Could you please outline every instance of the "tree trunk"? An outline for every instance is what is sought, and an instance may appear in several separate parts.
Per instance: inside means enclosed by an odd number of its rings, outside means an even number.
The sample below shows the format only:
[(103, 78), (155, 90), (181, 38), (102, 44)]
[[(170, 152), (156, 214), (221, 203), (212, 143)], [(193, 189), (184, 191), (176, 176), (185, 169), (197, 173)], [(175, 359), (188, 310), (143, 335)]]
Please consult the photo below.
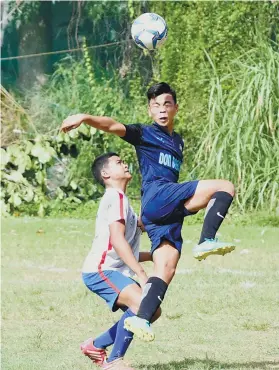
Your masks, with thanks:
[[(52, 35), (51, 30), (51, 16), (52, 2), (50, 1), (40, 2), (39, 12), (34, 13), (29, 21), (21, 26), (19, 30), (19, 41), (18, 54), (21, 55), (36, 54), (51, 51), (51, 39)], [(18, 60), (18, 73), (19, 71), (18, 81), (21, 88), (26, 89), (37, 83), (43, 84), (46, 80), (45, 74), (51, 71), (51, 66), (49, 62), (49, 56), (35, 56)]]

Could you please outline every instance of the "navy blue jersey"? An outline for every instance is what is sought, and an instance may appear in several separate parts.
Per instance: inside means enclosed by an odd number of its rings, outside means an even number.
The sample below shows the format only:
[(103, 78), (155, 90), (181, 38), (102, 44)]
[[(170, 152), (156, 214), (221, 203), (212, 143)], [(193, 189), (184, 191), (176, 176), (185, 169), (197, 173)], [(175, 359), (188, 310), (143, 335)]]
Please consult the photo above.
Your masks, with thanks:
[(152, 244), (151, 252), (153, 253), (164, 240), (167, 240), (181, 253), (182, 243), (181, 229), (183, 223), (184, 217), (191, 214), (185, 207), (185, 201), (191, 198), (195, 193), (198, 185), (198, 181), (185, 182), (181, 184), (177, 183), (179, 176), (180, 167), (182, 162), (182, 153), (184, 145), (183, 141), (179, 134), (175, 133), (169, 134), (164, 127), (162, 127), (156, 123), (150, 125), (136, 124), (126, 125), (126, 134), (122, 139), (135, 146), (136, 151), (142, 176), (142, 181), (141, 218)]
[(142, 177), (142, 188), (143, 194), (149, 183), (158, 180), (175, 183), (178, 181), (180, 168), (183, 158), (182, 153), (184, 145), (183, 141), (180, 135), (174, 132), (170, 134), (162, 127), (156, 123), (150, 125), (136, 124), (126, 125), (126, 134), (122, 139), (135, 146), (136, 151), (139, 163), (140, 170)]

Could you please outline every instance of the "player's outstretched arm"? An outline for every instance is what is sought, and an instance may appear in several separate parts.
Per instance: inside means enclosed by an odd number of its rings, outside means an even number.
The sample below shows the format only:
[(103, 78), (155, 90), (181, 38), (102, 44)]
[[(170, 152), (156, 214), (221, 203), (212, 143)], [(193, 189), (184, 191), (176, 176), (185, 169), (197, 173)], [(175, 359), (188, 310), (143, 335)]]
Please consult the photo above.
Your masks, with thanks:
[(127, 266), (138, 276), (140, 285), (144, 287), (145, 284), (148, 278), (141, 264), (137, 260), (134, 255), (132, 251), (131, 247), (125, 238), (125, 224), (120, 221), (116, 221), (109, 224), (110, 232), (110, 241), (115, 250), (118, 255)]
[(66, 133), (67, 132), (80, 126), (82, 122), (99, 130), (105, 131), (105, 132), (114, 134), (121, 137), (125, 136), (126, 130), (125, 126), (121, 123), (120, 123), (109, 117), (103, 116), (93, 116), (86, 114), (78, 114), (72, 115), (67, 117), (63, 122), (61, 126), (60, 130)]

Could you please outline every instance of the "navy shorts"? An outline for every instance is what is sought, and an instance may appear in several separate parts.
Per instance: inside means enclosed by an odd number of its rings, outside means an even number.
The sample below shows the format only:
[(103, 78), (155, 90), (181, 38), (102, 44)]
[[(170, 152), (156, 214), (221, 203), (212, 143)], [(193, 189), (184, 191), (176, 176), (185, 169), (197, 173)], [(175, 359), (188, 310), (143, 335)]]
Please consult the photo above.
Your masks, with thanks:
[(142, 203), (142, 221), (145, 227), (145, 229), (152, 243), (151, 250), (152, 254), (164, 240), (166, 240), (173, 244), (176, 249), (181, 252), (183, 240), (181, 234), (184, 217), (194, 214), (187, 210), (184, 206), (185, 201), (194, 195), (199, 181), (193, 181), (181, 183), (175, 183), (158, 181), (152, 182), (144, 192)]
[(84, 282), (88, 289), (99, 296), (106, 301), (110, 309), (114, 312), (120, 308), (115, 304), (121, 291), (127, 286), (133, 284), (137, 284), (137, 282), (130, 278), (117, 271), (113, 270), (104, 270), (106, 271), (87, 273), (82, 273), (82, 277)]

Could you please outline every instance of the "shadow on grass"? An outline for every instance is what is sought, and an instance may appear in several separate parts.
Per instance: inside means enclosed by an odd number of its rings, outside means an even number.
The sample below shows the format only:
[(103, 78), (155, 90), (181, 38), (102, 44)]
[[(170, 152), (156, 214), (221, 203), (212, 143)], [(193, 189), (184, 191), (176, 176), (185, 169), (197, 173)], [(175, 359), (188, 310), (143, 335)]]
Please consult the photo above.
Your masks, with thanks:
[(137, 366), (138, 369), (147, 370), (181, 370), (192, 369), (198, 370), (196, 369), (203, 370), (215, 370), (238, 369), (242, 369), (240, 370), (249, 369), (255, 369), (266, 370), (279, 369), (279, 362), (277, 361), (248, 362), (238, 363), (227, 363), (219, 362), (214, 360), (206, 359), (203, 360), (199, 359), (185, 359), (182, 361), (176, 362), (176, 361), (165, 364), (156, 363), (148, 365), (141, 365)]

